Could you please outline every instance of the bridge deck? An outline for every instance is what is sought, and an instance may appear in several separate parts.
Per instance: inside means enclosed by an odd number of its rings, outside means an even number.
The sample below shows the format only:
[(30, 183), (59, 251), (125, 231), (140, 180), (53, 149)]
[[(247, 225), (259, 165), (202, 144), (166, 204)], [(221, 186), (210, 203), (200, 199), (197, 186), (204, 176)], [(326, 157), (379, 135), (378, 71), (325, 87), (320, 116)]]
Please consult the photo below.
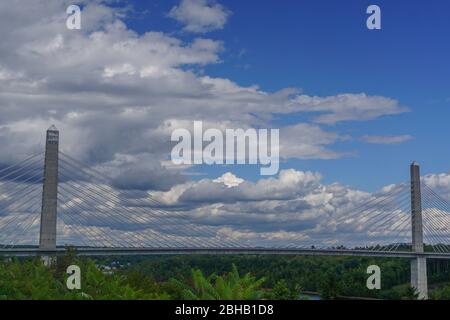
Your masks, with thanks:
[[(243, 255), (295, 255), (318, 256), (347, 256), (370, 257), (376, 257), (411, 258), (421, 257), (437, 259), (450, 259), (450, 253), (437, 253), (433, 252), (417, 253), (405, 251), (396, 251), (396, 252), (354, 249), (319, 249), (297, 248), (76, 248), (77, 255), (84, 256), (108, 256), (141, 255), (206, 255), (223, 254), (230, 255), (234, 254)], [(41, 250), (37, 248), (14, 248), (10, 249), (0, 249), (0, 256), (19, 256), (23, 257), (30, 256), (53, 255), (63, 255), (67, 252), (65, 248), (58, 248), (55, 250)]]

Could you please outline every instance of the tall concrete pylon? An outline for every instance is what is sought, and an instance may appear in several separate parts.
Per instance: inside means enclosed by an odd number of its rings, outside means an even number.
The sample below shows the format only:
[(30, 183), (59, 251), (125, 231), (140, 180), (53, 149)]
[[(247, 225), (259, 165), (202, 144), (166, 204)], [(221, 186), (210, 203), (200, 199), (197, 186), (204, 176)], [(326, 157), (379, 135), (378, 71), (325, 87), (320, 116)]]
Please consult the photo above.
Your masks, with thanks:
[(411, 215), (412, 237), (412, 251), (418, 254), (418, 256), (411, 260), (411, 286), (416, 289), (419, 295), (419, 299), (428, 299), (427, 271), (426, 257), (419, 256), (424, 252), (423, 237), (422, 206), (421, 195), (420, 168), (419, 163), (413, 162), (410, 167), (411, 179)]
[(59, 132), (55, 126), (51, 126), (46, 133), (46, 143), (44, 169), (44, 178), (42, 198), (42, 203), (40, 229), (40, 234), (39, 249), (46, 250), (52, 250), (56, 249), (56, 234), (57, 212), (58, 174), (59, 137)]

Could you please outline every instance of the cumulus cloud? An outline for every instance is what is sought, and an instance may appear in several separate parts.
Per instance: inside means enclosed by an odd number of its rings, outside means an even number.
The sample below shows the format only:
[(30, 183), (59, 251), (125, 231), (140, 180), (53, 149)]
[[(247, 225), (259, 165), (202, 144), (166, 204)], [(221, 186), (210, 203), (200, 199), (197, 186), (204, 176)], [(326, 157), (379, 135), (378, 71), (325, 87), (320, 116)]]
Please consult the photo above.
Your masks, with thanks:
[[(123, 20), (127, 11), (111, 7), (102, 1), (86, 2), (83, 11), (83, 29), (75, 32), (65, 29), (65, 1), (34, 1), (28, 10), (21, 10), (21, 1), (13, 1), (0, 4), (1, 23), (0, 36), (0, 106), (2, 113), (0, 121), (0, 141), (5, 148), (15, 146), (17, 160), (28, 154), (42, 149), (45, 128), (54, 123), (61, 131), (61, 144), (65, 151), (91, 164), (113, 163), (118, 154), (138, 158), (144, 155), (162, 163), (171, 152), (170, 133), (176, 126), (189, 127), (194, 120), (202, 120), (210, 127), (222, 129), (227, 128), (273, 127), (272, 118), (302, 112), (317, 112), (315, 119), (319, 124), (300, 123), (281, 128), (281, 158), (332, 159), (346, 155), (332, 150), (333, 143), (347, 139), (335, 132), (323, 129), (320, 123), (333, 123), (343, 120), (364, 120), (405, 111), (394, 99), (356, 94), (348, 94), (331, 97), (312, 97), (289, 88), (274, 92), (263, 91), (256, 86), (241, 86), (229, 79), (212, 77), (195, 72), (196, 67), (220, 62), (220, 54), (224, 45), (221, 41), (199, 38), (186, 42), (164, 33), (152, 31), (139, 34), (128, 28)], [(10, 162), (12, 155), (1, 154), (1, 162)]]
[(186, 177), (177, 170), (171, 170), (163, 167), (159, 161), (155, 161), (148, 155), (129, 157), (121, 155), (116, 155), (116, 159), (102, 166), (104, 168), (111, 165), (113, 165), (110, 176), (114, 187), (123, 190), (168, 190), (175, 185), (182, 183), (186, 180)]
[(315, 122), (327, 124), (334, 124), (341, 121), (360, 120), (371, 120), (386, 115), (394, 115), (409, 111), (407, 107), (402, 106), (394, 99), (378, 96), (370, 96), (363, 93), (359, 94), (340, 94), (336, 96), (322, 97), (302, 95), (295, 98), (295, 102), (298, 110), (313, 113), (319, 114), (313, 118)]
[(222, 183), (229, 188), (239, 186), (244, 180), (239, 178), (230, 172), (227, 172), (220, 177), (216, 179), (213, 180), (213, 182), (220, 183)]
[(424, 176), (422, 180), (427, 186), (433, 190), (440, 196), (444, 198), (444, 200), (449, 201), (450, 203), (450, 173), (443, 173), (439, 174), (431, 174)]
[[(236, 241), (243, 245), (255, 246), (290, 245), (302, 246), (371, 245), (382, 243), (408, 242), (410, 227), (409, 183), (389, 185), (374, 193), (364, 192), (338, 183), (324, 184), (319, 173), (289, 169), (280, 171), (278, 177), (264, 178), (255, 182), (247, 181), (229, 173), (214, 179), (205, 178), (198, 181), (187, 181), (176, 184), (164, 191), (120, 190), (95, 180), (64, 180), (59, 184), (59, 222), (60, 241), (79, 244), (80, 239), (94, 245), (112, 245), (119, 246), (130, 240), (134, 245), (151, 245), (176, 246), (182, 243), (195, 246), (209, 244), (224, 245), (225, 241)], [(25, 211), (20, 202), (28, 203), (27, 196), (15, 200), (10, 195), (12, 190), (23, 187), (20, 183), (11, 181), (0, 185), (0, 203), (8, 209), (3, 212), (7, 215), (0, 218), (0, 223), (7, 222), (18, 214), (27, 228), (30, 221), (39, 214), (41, 189), (37, 183), (26, 187), (36, 194), (34, 204)], [(442, 199), (436, 207), (436, 196), (423, 188), (424, 218), (427, 231), (431, 229), (442, 237), (446, 236), (444, 230), (448, 224), (449, 207), (442, 206)], [(446, 190), (448, 196), (450, 188), (448, 174), (423, 176), (424, 183), (441, 194)], [(2, 237), (9, 239), (15, 234), (9, 231)], [(28, 231), (38, 233), (36, 227)], [(437, 240), (425, 237), (428, 242)], [(227, 186), (227, 182), (233, 184), (232, 188)], [(125, 159), (116, 159), (126, 163)]]
[(185, 25), (184, 30), (189, 32), (202, 33), (215, 30), (222, 29), (226, 23), (231, 12), (220, 4), (209, 0), (181, 0), (180, 4), (172, 8), (169, 13), (169, 17), (173, 18)]
[(292, 169), (287, 170), (282, 170), (277, 178), (272, 178), (262, 179), (255, 183), (245, 181), (233, 188), (228, 188), (224, 185), (217, 184), (208, 179), (204, 179), (186, 186), (187, 188), (183, 193), (179, 195), (178, 201), (186, 203), (207, 202), (211, 201), (233, 203), (237, 201), (281, 200), (285, 200), (295, 195), (304, 192), (316, 184), (320, 179), (320, 174), (309, 172), (299, 172)]
[[(179, 237), (183, 243), (192, 243), (190, 238), (183, 238), (183, 233), (198, 237), (204, 237), (203, 245), (216, 236), (237, 241), (244, 245), (270, 245), (288, 243), (321, 245), (336, 238), (334, 222), (350, 209), (373, 198), (385, 196), (384, 190), (378, 196), (355, 190), (338, 184), (324, 185), (320, 182), (321, 178), (318, 173), (297, 171), (290, 169), (281, 171), (278, 177), (261, 179), (256, 182), (244, 181), (237, 186), (230, 188), (211, 179), (203, 179), (197, 182), (189, 181), (174, 186), (168, 191), (160, 191), (149, 194), (144, 192), (128, 194), (103, 185), (93, 184), (89, 182), (66, 182), (61, 185), (60, 213), (68, 229), (72, 226), (86, 230), (88, 239), (95, 233), (100, 239), (111, 238), (120, 241), (127, 235), (132, 236), (132, 232), (155, 235), (164, 241), (169, 236)], [(361, 221), (356, 219), (347, 224), (341, 235), (353, 235), (361, 226)], [(244, 180), (234, 176), (233, 180)]]
[[(223, 129), (230, 128), (280, 128), (280, 156), (284, 159), (333, 159), (346, 155), (333, 150), (333, 144), (349, 138), (330, 126), (342, 121), (364, 121), (408, 111), (396, 100), (388, 97), (372, 96), (362, 93), (347, 93), (325, 97), (311, 96), (296, 89), (288, 88), (273, 92), (263, 90), (256, 85), (243, 86), (230, 79), (209, 76), (197, 70), (204, 66), (221, 62), (221, 54), (226, 44), (221, 41), (199, 37), (185, 42), (172, 34), (151, 30), (138, 34), (126, 25), (126, 10), (110, 6), (108, 1), (83, 1), (82, 30), (70, 31), (65, 26), (67, 1), (53, 0), (39, 0), (27, 2), (25, 11), (23, 0), (0, 1), (0, 143), (4, 150), (15, 149), (15, 153), (0, 153), (0, 163), (5, 166), (43, 149), (45, 129), (54, 123), (61, 131), (61, 148), (67, 153), (111, 177), (115, 188), (104, 191), (106, 195), (120, 197), (129, 205), (168, 210), (179, 221), (219, 229), (230, 236), (255, 241), (274, 241), (317, 238), (317, 233), (333, 235), (333, 217), (357, 204), (363, 203), (375, 196), (339, 184), (323, 185), (319, 173), (298, 171), (293, 169), (281, 170), (278, 176), (251, 182), (232, 175), (189, 181), (182, 170), (165, 165), (171, 149), (170, 134), (176, 128), (189, 128), (194, 120), (202, 120), (206, 127)], [(184, 23), (186, 31), (203, 32), (224, 27), (229, 14), (221, 5), (212, 2), (191, 0), (182, 2), (170, 12), (172, 16)], [(68, 214), (63, 227), (71, 237), (70, 225), (83, 224), (90, 238), (95, 239), (97, 232), (105, 233), (142, 228), (143, 211), (138, 211), (127, 220), (104, 222), (101, 211), (95, 215), (82, 197), (67, 194), (62, 204), (69, 213), (71, 204), (86, 207), (81, 222)], [(170, 232), (174, 241), (185, 241), (173, 226), (159, 224), (149, 218), (144, 227), (159, 227), (151, 233), (156, 239)], [(301, 113), (312, 118), (285, 125), (277, 125), (275, 120)], [(85, 190), (87, 181), (79, 181), (81, 190)], [(444, 176), (432, 181), (445, 181)], [(134, 189), (133, 197), (126, 193)]]
[[(322, 184), (320, 174), (312, 172), (305, 172), (290, 169), (281, 171), (278, 177), (261, 179), (255, 182), (245, 181), (232, 189), (208, 179), (204, 179), (175, 186), (170, 191), (152, 193), (153, 198), (164, 203), (167, 209), (173, 208), (188, 213), (190, 221), (214, 228), (218, 228), (241, 241), (249, 241), (254, 245), (293, 243), (320, 246), (343, 244), (360, 244), (370, 245), (381, 241), (385, 243), (391, 241), (407, 240), (410, 220), (408, 195), (410, 191), (408, 184), (389, 185), (374, 193), (363, 192), (337, 183), (329, 184)], [(375, 209), (370, 206), (374, 203), (383, 204)]]
[(368, 143), (375, 144), (399, 144), (410, 140), (414, 138), (410, 135), (406, 135), (388, 136), (368, 135), (362, 136), (362, 140)]
[(280, 156), (285, 159), (293, 158), (310, 159), (334, 159), (343, 156), (343, 154), (329, 149), (327, 146), (339, 141), (343, 141), (349, 138), (346, 136), (341, 136), (334, 132), (326, 131), (319, 127), (320, 126), (304, 123), (300, 123), (295, 125), (283, 127), (280, 131)]

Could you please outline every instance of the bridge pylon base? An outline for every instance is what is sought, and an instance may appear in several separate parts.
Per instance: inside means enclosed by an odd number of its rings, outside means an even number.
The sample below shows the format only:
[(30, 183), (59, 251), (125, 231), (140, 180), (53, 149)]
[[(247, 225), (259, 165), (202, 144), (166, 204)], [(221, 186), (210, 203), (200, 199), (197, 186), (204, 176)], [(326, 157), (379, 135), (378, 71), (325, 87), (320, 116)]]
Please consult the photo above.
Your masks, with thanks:
[(418, 299), (428, 299), (427, 271), (426, 257), (418, 257), (411, 260), (411, 286), (416, 289), (419, 295)]

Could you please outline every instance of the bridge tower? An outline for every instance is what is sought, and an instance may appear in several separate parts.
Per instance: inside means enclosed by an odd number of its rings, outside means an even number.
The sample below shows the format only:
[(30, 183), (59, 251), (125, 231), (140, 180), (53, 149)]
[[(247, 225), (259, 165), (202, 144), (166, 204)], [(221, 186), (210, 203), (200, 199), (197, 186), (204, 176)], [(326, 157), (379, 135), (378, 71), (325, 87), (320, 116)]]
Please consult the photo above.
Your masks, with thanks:
[[(56, 249), (56, 233), (57, 211), (57, 198), (58, 176), (58, 164), (59, 142), (59, 131), (55, 126), (51, 126), (46, 133), (46, 143), (44, 169), (44, 178), (42, 198), (42, 203), (40, 229), (39, 249), (46, 250), (52, 250)], [(48, 259), (44, 258), (44, 262)]]
[(428, 299), (427, 273), (427, 265), (425, 257), (419, 256), (424, 252), (423, 237), (422, 206), (421, 195), (420, 168), (419, 163), (413, 162), (410, 167), (411, 181), (411, 215), (412, 237), (412, 251), (418, 254), (417, 257), (411, 260), (411, 286), (416, 289), (419, 295), (419, 299)]

